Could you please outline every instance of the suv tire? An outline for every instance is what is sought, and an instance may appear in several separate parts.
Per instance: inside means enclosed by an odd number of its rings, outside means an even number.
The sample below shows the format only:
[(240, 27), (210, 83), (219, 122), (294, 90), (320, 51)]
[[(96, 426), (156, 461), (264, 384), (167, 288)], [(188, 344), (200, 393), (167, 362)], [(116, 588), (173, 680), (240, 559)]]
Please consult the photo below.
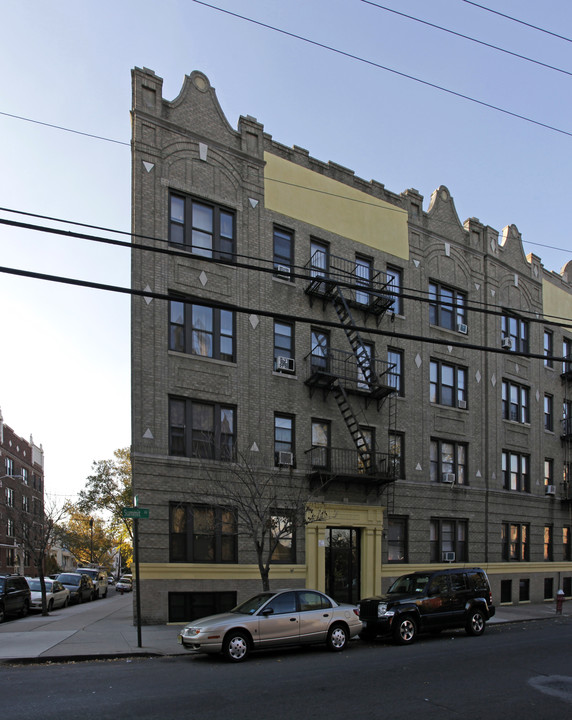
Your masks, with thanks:
[(472, 608), (469, 613), (465, 629), (468, 635), (477, 636), (482, 635), (485, 629), (486, 620), (483, 611), (479, 608)]
[(397, 644), (406, 645), (413, 643), (417, 634), (417, 624), (414, 618), (410, 615), (405, 615), (395, 618), (393, 625), (393, 636), (394, 640)]

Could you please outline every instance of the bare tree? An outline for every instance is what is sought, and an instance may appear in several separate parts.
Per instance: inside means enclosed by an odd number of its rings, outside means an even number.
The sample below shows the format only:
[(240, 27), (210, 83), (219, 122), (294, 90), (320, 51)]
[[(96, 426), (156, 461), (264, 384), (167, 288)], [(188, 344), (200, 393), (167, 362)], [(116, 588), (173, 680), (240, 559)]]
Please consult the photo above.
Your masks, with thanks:
[(40, 509), (38, 515), (30, 514), (22, 515), (17, 532), (17, 541), (20, 546), (20, 551), (30, 558), (30, 562), (35, 568), (40, 581), (42, 596), (42, 614), (47, 615), (46, 589), (44, 575), (46, 562), (51, 548), (56, 538), (58, 525), (65, 514), (65, 509), (58, 506), (54, 499), (48, 498)]
[(197, 505), (213, 505), (224, 511), (219, 517), (210, 521), (226, 525), (226, 530), (232, 524), (237, 537), (244, 537), (250, 540), (255, 551), (263, 590), (270, 590), (270, 571), (272, 561), (279, 557), (283, 559), (288, 556), (296, 531), (325, 517), (325, 512), (312, 506), (313, 495), (304, 479), (293, 473), (290, 467), (273, 467), (250, 461), (242, 455), (236, 463), (229, 463), (227, 468), (215, 471), (202, 466), (208, 479), (203, 487), (191, 490), (191, 496)]

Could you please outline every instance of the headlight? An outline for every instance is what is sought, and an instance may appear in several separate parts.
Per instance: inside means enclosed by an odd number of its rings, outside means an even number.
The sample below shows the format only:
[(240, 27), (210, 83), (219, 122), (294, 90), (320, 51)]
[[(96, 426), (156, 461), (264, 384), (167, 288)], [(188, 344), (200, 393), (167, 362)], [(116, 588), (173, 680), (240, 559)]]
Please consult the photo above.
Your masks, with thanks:
[(201, 629), (197, 627), (185, 627), (183, 631), (183, 635), (186, 637), (192, 637), (198, 635), (201, 631)]
[(386, 614), (387, 608), (387, 603), (379, 603), (378, 606), (378, 612), (377, 610), (378, 617), (381, 617)]

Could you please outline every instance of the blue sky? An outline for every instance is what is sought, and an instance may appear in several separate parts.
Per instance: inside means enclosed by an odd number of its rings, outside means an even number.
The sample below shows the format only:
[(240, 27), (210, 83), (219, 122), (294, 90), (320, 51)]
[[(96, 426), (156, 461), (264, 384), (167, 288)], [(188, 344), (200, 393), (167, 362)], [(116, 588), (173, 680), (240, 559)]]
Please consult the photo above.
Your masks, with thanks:
[[(164, 79), (164, 98), (175, 99), (186, 74), (199, 69), (209, 77), (231, 126), (236, 127), (240, 115), (254, 115), (276, 141), (306, 148), (316, 158), (344, 165), (366, 180), (375, 179), (397, 194), (412, 186), (422, 193), (426, 210), (432, 193), (441, 183), (451, 190), (461, 222), (471, 216), (499, 230), (514, 223), (522, 234), (525, 252), (540, 256), (546, 269), (558, 271), (572, 256), (572, 245), (566, 219), (570, 191), (572, 43), (483, 11), (462, 0), (384, 0), (383, 5), (566, 71), (560, 72), (476, 44), (398, 16), (360, 0), (213, 0), (212, 4), (341, 51), (343, 55), (245, 21), (189, 0), (75, 2), (40, 0), (17, 2), (0, 1), (4, 29), (0, 57), (3, 70), (0, 111), (120, 141), (107, 142), (0, 115), (0, 207), (123, 230), (130, 229), (130, 149), (130, 142), (131, 67), (149, 67)], [(0, 406), (5, 420), (18, 434), (45, 447), (46, 491), (64, 500), (82, 488), (93, 463), (130, 444), (129, 300), (125, 296), (0, 274), (1, 341), (0, 362)], [(0, 262), (3, 266), (129, 287), (129, 255), (126, 250), (0, 225)], [(482, 0), (481, 4), (565, 36), (572, 36), (572, 4), (567, 0)], [(564, 131), (550, 130), (400, 76), (397, 71)], [(24, 219), (3, 209), (0, 219)], [(356, 57), (387, 67), (383, 70)]]

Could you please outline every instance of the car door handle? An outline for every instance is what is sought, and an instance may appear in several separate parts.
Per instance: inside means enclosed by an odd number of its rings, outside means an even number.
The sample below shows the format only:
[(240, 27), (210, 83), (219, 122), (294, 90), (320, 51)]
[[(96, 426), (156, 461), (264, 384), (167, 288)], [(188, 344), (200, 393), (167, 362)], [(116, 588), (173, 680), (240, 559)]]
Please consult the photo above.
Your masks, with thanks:
[(295, 617), (291, 617), (290, 620), (290, 622), (296, 622), (297, 620), (297, 618)]
[(324, 618), (328, 618), (329, 616), (329, 614), (327, 613), (323, 615)]

